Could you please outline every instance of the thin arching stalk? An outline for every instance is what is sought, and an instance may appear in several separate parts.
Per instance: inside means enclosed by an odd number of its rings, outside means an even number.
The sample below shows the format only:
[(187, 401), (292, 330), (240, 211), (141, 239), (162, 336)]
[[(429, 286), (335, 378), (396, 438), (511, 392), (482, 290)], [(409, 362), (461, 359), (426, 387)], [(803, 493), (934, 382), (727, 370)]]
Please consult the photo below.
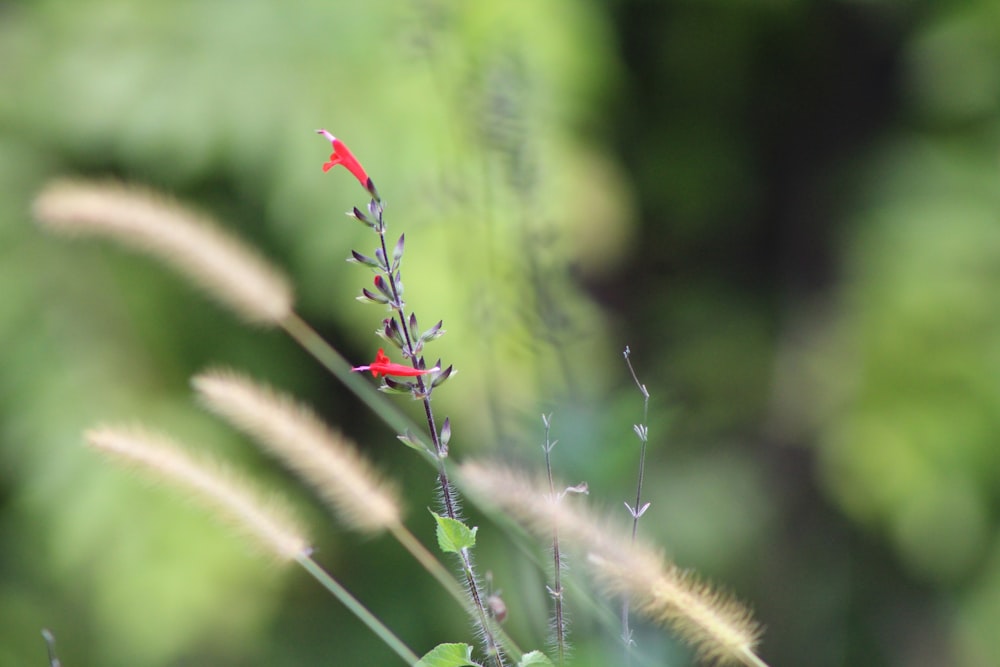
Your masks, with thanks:
[[(554, 627), (554, 636), (556, 648), (557, 664), (561, 665), (565, 664), (567, 648), (566, 639), (566, 621), (563, 606), (562, 563), (559, 540), (559, 529), (558, 522), (554, 520), (552, 526), (553, 585), (550, 591), (553, 601)], [(552, 501), (556, 502), (556, 496), (550, 454), (557, 441), (550, 441), (550, 417), (543, 415), (545, 441), (543, 446), (549, 492)]]
[(303, 554), (297, 558), (298, 563), (374, 633), (402, 659), (409, 665), (415, 666), (420, 658), (402, 642), (399, 638), (337, 581), (324, 570), (307, 555)]

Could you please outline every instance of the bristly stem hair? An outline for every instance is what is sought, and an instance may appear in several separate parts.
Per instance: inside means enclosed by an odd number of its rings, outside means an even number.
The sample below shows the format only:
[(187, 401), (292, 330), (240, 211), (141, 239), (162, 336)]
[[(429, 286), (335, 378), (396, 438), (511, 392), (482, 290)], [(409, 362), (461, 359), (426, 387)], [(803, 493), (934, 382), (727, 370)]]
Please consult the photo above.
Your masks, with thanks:
[[(396, 313), (396, 317), (384, 320), (384, 337), (399, 346), (415, 371), (413, 384), (398, 382), (385, 378), (387, 388), (396, 390), (409, 388), (412, 395), (422, 401), (437, 468), (438, 485), (445, 514), (451, 520), (461, 520), (457, 493), (450, 481), (445, 461), (448, 456), (448, 441), (450, 437), (450, 424), (445, 420), (444, 434), (438, 428), (431, 403), (431, 394), (434, 388), (452, 374), (451, 367), (432, 375), (433, 379), (426, 381), (422, 375), (426, 368), (422, 353), (423, 343), (441, 334), (440, 324), (418, 337), (416, 316), (412, 314), (407, 316), (402, 295), (403, 290), (400, 267), (405, 237), (401, 236), (390, 254), (385, 236), (387, 227), (384, 217), (384, 206), (370, 178), (366, 188), (372, 196), (368, 209), (369, 217), (356, 209), (349, 214), (367, 224), (377, 233), (380, 242), (375, 258), (368, 258), (355, 252), (352, 259), (368, 265), (378, 271), (375, 282), (380, 295), (364, 290), (362, 299), (386, 304)], [(506, 667), (503, 653), (492, 624), (492, 619), (486, 607), (479, 580), (468, 548), (462, 548), (458, 553), (467, 589), (482, 636), (487, 655), (496, 667)]]
[[(643, 398), (643, 417), (642, 422), (633, 426), (634, 431), (641, 442), (637, 479), (636, 497), (634, 505), (624, 502), (632, 518), (631, 542), (635, 543), (639, 520), (649, 507), (649, 501), (642, 505), (642, 490), (644, 478), (644, 469), (648, 437), (648, 411), (650, 395), (645, 385), (639, 381), (630, 359), (631, 353), (630, 347), (626, 346), (623, 353), (624, 359), (630, 373)], [(622, 603), (622, 637), (625, 647), (627, 662), (629, 659), (629, 649), (634, 644), (629, 622), (630, 601), (627, 596)]]
[[(560, 550), (558, 521), (554, 519), (552, 525), (553, 585), (548, 589), (553, 601), (553, 632), (558, 665), (564, 665), (567, 651), (566, 622), (563, 606), (562, 565), (562, 559)], [(544, 440), (543, 449), (545, 456), (546, 473), (549, 490), (552, 502), (557, 502), (550, 455), (557, 442), (550, 439), (551, 415), (541, 415), (544, 427)]]

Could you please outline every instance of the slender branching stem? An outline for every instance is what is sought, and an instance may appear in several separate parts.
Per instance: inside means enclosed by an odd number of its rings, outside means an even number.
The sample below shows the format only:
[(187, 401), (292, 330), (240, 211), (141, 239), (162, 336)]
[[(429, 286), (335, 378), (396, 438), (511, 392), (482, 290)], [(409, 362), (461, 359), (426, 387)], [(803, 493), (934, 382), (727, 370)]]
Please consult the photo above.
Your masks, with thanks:
[(297, 558), (297, 562), (373, 632), (402, 659), (409, 665), (414, 666), (419, 662), (419, 657), (403, 643), (401, 639), (397, 636), (340, 584), (307, 555), (303, 554)]
[[(626, 364), (633, 379), (643, 398), (643, 419), (641, 423), (634, 426), (634, 430), (638, 437), (641, 444), (638, 468), (635, 504), (631, 506), (626, 503), (633, 518), (631, 537), (633, 544), (636, 539), (639, 520), (649, 505), (642, 506), (642, 493), (646, 452), (648, 440), (648, 418), (649, 394), (645, 386), (639, 380), (630, 359), (631, 351), (627, 345), (623, 354)], [(630, 661), (629, 655), (632, 644), (632, 633), (629, 622), (630, 608), (630, 601), (627, 596), (622, 603), (622, 636), (625, 644), (626, 660)]]
[(630, 349), (626, 347), (624, 357), (629, 370), (635, 382), (643, 397), (643, 422), (634, 428), (641, 442), (637, 481), (636, 498), (633, 513), (632, 542), (636, 540), (638, 523), (645, 509), (641, 505), (641, 498), (644, 476), (644, 469), (648, 438), (648, 420), (649, 394), (644, 384), (639, 381), (630, 360)]
[[(566, 650), (566, 629), (563, 608), (562, 563), (560, 551), (558, 521), (554, 519), (552, 527), (553, 586), (550, 592), (553, 599), (554, 609), (554, 630), (557, 660), (557, 664), (561, 665), (565, 664)], [(550, 454), (556, 442), (550, 440), (550, 417), (543, 415), (545, 441), (543, 447), (544, 452), (547, 478), (551, 502), (557, 502)]]

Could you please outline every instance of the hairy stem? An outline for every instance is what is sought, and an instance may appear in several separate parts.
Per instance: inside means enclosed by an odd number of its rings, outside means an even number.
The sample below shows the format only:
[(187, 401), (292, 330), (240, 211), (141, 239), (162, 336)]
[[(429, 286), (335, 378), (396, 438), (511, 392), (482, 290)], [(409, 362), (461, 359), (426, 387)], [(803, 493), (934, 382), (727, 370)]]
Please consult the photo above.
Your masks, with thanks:
[[(422, 376), (416, 376), (416, 384), (423, 403), (429, 435), (432, 441), (438, 464), (438, 482), (446, 515), (450, 519), (459, 520), (458, 506), (445, 464), (448, 453), (441, 440), (431, 404), (432, 386), (427, 386)], [(464, 547), (459, 554), (468, 592), (473, 604), (476, 619), (482, 629), (487, 654), (497, 667), (505, 667), (503, 655), (496, 638), (490, 616), (486, 610), (469, 550)], [(403, 335), (404, 351), (414, 368), (421, 368), (420, 359), (417, 354), (413, 335), (408, 324), (403, 300), (396, 280), (394, 268), (389, 261), (390, 256), (385, 239), (386, 226), (383, 219), (383, 209), (380, 201), (374, 200), (376, 204), (377, 225), (382, 254), (387, 266), (386, 276), (393, 299), (393, 307), (397, 314)]]

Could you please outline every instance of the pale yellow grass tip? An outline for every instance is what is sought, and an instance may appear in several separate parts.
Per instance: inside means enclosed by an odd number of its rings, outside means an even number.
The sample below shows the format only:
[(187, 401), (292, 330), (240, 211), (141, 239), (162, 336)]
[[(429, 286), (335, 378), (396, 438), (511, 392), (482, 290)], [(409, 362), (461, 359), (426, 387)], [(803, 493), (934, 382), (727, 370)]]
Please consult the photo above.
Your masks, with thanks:
[(293, 304), (292, 288), (286, 277), (242, 241), (219, 228), (211, 221), (162, 196), (138, 187), (111, 183), (57, 181), (48, 185), (36, 198), (33, 208), (34, 215), (43, 228), (71, 236), (102, 236), (151, 255), (169, 265), (252, 324), (278, 325), (291, 315)]
[(233, 371), (213, 370), (196, 376), (192, 382), (204, 404), (210, 409), (250, 436), (313, 487), (324, 501), (351, 527), (366, 532), (375, 532), (400, 525), (402, 511), (395, 487), (384, 479), (344, 436), (331, 430), (308, 408), (292, 399)]
[(220, 518), (247, 536), (261, 549), (282, 561), (293, 561), (309, 554), (309, 544), (290, 512), (276, 499), (263, 500), (219, 463), (207, 460), (197, 460), (165, 436), (134, 428), (101, 427), (86, 432), (85, 438), (88, 445), (115, 461), (141, 470), (149, 479), (173, 485), (189, 493), (191, 498), (204, 505)]
[(701, 659), (719, 665), (740, 664), (759, 667), (765, 664), (754, 652), (762, 631), (744, 606), (710, 587), (668, 561), (655, 549), (639, 541), (633, 543), (628, 532), (598, 517), (584, 506), (581, 498), (552, 496), (544, 486), (513, 470), (497, 464), (471, 462), (460, 465), (460, 474), (469, 493), (504, 511), (544, 539), (551, 539), (553, 528), (557, 527), (561, 542), (585, 553), (598, 582), (607, 592), (629, 599), (634, 610), (652, 620), (668, 626), (682, 639), (694, 648)]

